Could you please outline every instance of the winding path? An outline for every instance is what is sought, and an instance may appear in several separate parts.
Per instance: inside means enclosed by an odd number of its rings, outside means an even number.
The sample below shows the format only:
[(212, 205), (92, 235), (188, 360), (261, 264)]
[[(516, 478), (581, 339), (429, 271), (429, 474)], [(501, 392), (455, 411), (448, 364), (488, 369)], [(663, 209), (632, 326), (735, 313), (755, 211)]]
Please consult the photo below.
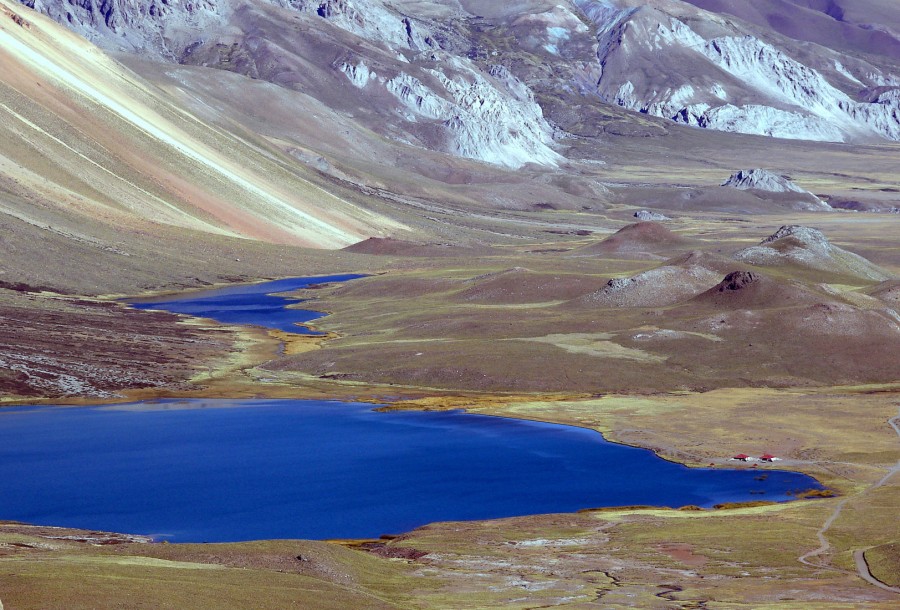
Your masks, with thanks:
[[(840, 515), (844, 507), (851, 497), (846, 497), (836, 505), (834, 510), (816, 534), (820, 543), (819, 547), (800, 556), (797, 560), (808, 566), (818, 568), (828, 568), (840, 571), (845, 571), (838, 568), (810, 561), (810, 558), (818, 556), (829, 550), (831, 546), (825, 535)], [(884, 590), (900, 594), (900, 587), (894, 587), (882, 582), (872, 575), (865, 557), (865, 553), (870, 548), (854, 550), (854, 558), (858, 575), (868, 582)], [(896, 474), (900, 471), (900, 462), (891, 467), (883, 477), (860, 494), (861, 495), (882, 486)], [(888, 423), (900, 438), (900, 410), (897, 415), (889, 419)]]

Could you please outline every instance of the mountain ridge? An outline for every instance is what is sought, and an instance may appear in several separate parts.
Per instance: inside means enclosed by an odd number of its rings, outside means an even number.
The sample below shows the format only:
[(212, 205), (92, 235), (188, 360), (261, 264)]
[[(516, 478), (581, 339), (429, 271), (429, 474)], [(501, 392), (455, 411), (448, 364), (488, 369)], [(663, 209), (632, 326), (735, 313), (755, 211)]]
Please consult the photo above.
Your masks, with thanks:
[[(546, 84), (554, 88), (575, 86), (612, 104), (695, 127), (784, 138), (837, 142), (863, 142), (875, 139), (900, 140), (900, 70), (892, 58), (829, 48), (821, 41), (798, 41), (776, 31), (763, 39), (755, 23), (727, 14), (728, 5), (670, 0), (649, 4), (632, 0), (575, 0), (561, 3), (537, 2), (515, 12), (494, 11), (490, 20), (480, 16), (484, 3), (416, 2), (389, 3), (383, 0), (329, 0), (325, 2), (262, 0), (246, 3), (218, 0), (173, 5), (121, 0), (100, 3), (88, 0), (74, 7), (57, 0), (22, 1), (110, 50), (150, 53), (166, 61), (211, 65), (250, 74), (284, 85), (283, 70), (295, 71), (297, 44), (282, 37), (283, 45), (273, 46), (272, 32), (291, 26), (322, 43), (326, 24), (351, 36), (345, 40), (327, 36), (352, 52), (337, 63), (317, 61), (309, 50), (299, 56), (319, 70), (342, 70), (360, 91), (358, 104), (387, 102), (383, 96), (364, 91), (376, 83), (386, 87), (396, 98), (393, 113), (408, 122), (431, 121), (446, 135), (441, 143), (422, 135), (424, 145), (467, 157), (516, 168), (528, 161), (551, 166), (559, 162), (551, 130), (533, 99)], [(496, 42), (483, 35), (485, 21), (494, 32), (499, 28), (524, 34), (514, 42), (518, 50), (542, 60), (572, 60), (572, 74), (553, 76), (562, 82), (540, 84), (531, 71), (490, 65), (490, 47)], [(645, 54), (665, 51), (663, 70)], [(810, 9), (791, 4), (791, 11), (803, 14)], [(583, 51), (593, 37), (593, 58)], [(507, 70), (498, 84), (494, 69)], [(526, 126), (527, 134), (518, 133), (512, 125)], [(404, 131), (415, 133), (417, 127), (409, 124)], [(277, 68), (259, 71), (262, 63)], [(819, 45), (814, 52), (801, 45)], [(359, 47), (359, 41), (378, 49)]]

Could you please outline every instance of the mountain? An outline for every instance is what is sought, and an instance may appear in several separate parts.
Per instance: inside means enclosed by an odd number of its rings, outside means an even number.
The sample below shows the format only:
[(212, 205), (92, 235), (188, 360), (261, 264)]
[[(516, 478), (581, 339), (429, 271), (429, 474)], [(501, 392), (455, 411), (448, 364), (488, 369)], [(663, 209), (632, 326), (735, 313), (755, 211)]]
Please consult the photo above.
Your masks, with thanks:
[(53, 0), (26, 3), (107, 49), (149, 55), (159, 60), (227, 69), (287, 88), (309, 92), (330, 108), (373, 111), (372, 122), (389, 127), (396, 122), (402, 127), (390, 136), (466, 157), (515, 168), (530, 163), (554, 166), (561, 158), (554, 150), (552, 132), (529, 88), (501, 65), (477, 65), (462, 52), (469, 45), (466, 30), (452, 23), (463, 15), (437, 2), (426, 2), (414, 7), (419, 15), (410, 16), (382, 0), (330, 1), (324, 2), (265, 0), (247, 3), (230, 0), (208, 0), (198, 3), (143, 3), (132, 0), (89, 1), (77, 6)]
[(895, 2), (887, 0), (758, 0), (751, 3), (738, 0), (686, 0), (691, 4), (703, 9), (720, 14), (732, 15), (762, 28), (769, 28), (787, 37), (810, 42), (848, 52), (880, 56), (900, 62), (900, 15)]
[[(164, 61), (226, 69), (311, 94), (330, 107), (371, 115), (367, 125), (383, 125), (389, 136), (466, 157), (515, 168), (530, 162), (552, 167), (561, 161), (557, 135), (538, 99), (548, 91), (579, 91), (631, 110), (693, 126), (742, 133), (835, 142), (900, 139), (900, 43), (890, 25), (875, 26), (856, 20), (865, 9), (816, 11), (803, 3), (769, 1), (751, 10), (744, 3), (617, 0), (538, 1), (499, 8), (487, 2), (388, 2), (384, 0), (206, 0), (196, 3), (144, 3), (133, 0), (88, 1), (72, 4), (58, 0), (23, 0), (27, 4), (109, 50), (143, 54)], [(871, 0), (886, 24), (900, 22), (900, 9)], [(835, 28), (800, 27), (810, 23), (835, 23)], [(355, 87), (341, 87), (340, 74)]]
[[(641, 70), (648, 91), (696, 78), (738, 84), (702, 54), (690, 54), (661, 33), (656, 51), (646, 54), (644, 35), (656, 40), (653, 18), (683, 32), (682, 21), (710, 40), (750, 35), (816, 69), (850, 96), (854, 88), (814, 60), (821, 49), (754, 24), (672, 0), (649, 3), (536, 0), (513, 4), (471, 0), (321, 0), (208, 0), (186, 3), (136, 1), (0, 0), (3, 44), (0, 201), (8, 267), (4, 281), (77, 290), (80, 282), (92, 292), (153, 286), (171, 272), (182, 283), (197, 277), (195, 260), (218, 263), (230, 278), (255, 269), (234, 251), (253, 247), (273, 270), (294, 250), (267, 250), (258, 244), (337, 249), (371, 238), (435, 245), (441, 253), (462, 245), (482, 253), (499, 244), (538, 243), (549, 235), (577, 237), (605, 231), (643, 209), (697, 213), (763, 214), (810, 207), (778, 192), (721, 188), (722, 180), (739, 167), (767, 167), (777, 175), (788, 174), (838, 207), (884, 211), (896, 207), (896, 149), (873, 136), (853, 148), (799, 140), (788, 142), (697, 128), (650, 112), (633, 112), (609, 97), (607, 88)], [(828, 57), (840, 55), (842, 64), (888, 99), (893, 58), (859, 49), (821, 51)], [(645, 244), (624, 250), (664, 257), (672, 252)], [(645, 64), (664, 50), (683, 66)], [(60, 261), (79, 260), (77, 277), (64, 273)], [(827, 128), (853, 131), (853, 121), (839, 118)], [(43, 263), (29, 274), (21, 270), (33, 259)], [(583, 240), (570, 240), (573, 253), (586, 246)]]
[(0, 151), (4, 192), (20, 202), (13, 216), (32, 225), (50, 224), (82, 241), (92, 241), (90, 235), (78, 236), (77, 219), (145, 230), (147, 224), (163, 225), (214, 234), (305, 246), (334, 247), (350, 244), (370, 234), (402, 227), (310, 182), (307, 174), (265, 142), (239, 129), (226, 130), (189, 111), (163, 91), (82, 39), (35, 13), (26, 14), (5, 0), (0, 5), (5, 16), (0, 54), (3, 60)]
[[(576, 0), (576, 4), (591, 18), (597, 27), (598, 63), (592, 85), (604, 100), (636, 111), (703, 128), (784, 138), (838, 142), (900, 139), (900, 81), (896, 49), (900, 43), (893, 29), (881, 27), (866, 38), (863, 25), (840, 21), (845, 13), (834, 3), (833, 15), (813, 11), (801, 3), (783, 2), (746, 3), (734, 2), (683, 2), (671, 0), (650, 3), (634, 0)], [(821, 21), (841, 23), (843, 35), (833, 39), (821, 28), (816, 36), (805, 36)], [(874, 1), (894, 24), (900, 22), (900, 6)], [(770, 27), (773, 20), (782, 27)]]

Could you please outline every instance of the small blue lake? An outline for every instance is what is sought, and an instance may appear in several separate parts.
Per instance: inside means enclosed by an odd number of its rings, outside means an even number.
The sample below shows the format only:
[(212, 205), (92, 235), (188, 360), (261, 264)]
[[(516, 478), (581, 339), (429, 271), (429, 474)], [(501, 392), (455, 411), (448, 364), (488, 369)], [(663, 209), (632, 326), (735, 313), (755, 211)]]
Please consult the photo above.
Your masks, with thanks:
[(154, 299), (143, 299), (128, 303), (136, 309), (155, 309), (213, 319), (226, 324), (244, 324), (262, 326), (299, 334), (321, 334), (302, 326), (297, 326), (323, 317), (326, 313), (286, 307), (302, 302), (302, 300), (279, 296), (278, 293), (289, 292), (315, 285), (357, 279), (366, 276), (357, 274), (290, 278), (255, 284), (248, 284), (188, 293), (180, 297), (162, 297)]
[(362, 538), (397, 533), (434, 521), (479, 519), (569, 511), (590, 507), (645, 504), (670, 507), (756, 500), (786, 501), (789, 493), (821, 487), (814, 479), (798, 473), (770, 470), (691, 469), (659, 459), (652, 452), (606, 442), (599, 433), (579, 428), (451, 412), (375, 412), (372, 405), (292, 400), (167, 400), (158, 402), (86, 407), (20, 407), (0, 410), (0, 518), (34, 523), (149, 534), (172, 541), (232, 541), (279, 538)]

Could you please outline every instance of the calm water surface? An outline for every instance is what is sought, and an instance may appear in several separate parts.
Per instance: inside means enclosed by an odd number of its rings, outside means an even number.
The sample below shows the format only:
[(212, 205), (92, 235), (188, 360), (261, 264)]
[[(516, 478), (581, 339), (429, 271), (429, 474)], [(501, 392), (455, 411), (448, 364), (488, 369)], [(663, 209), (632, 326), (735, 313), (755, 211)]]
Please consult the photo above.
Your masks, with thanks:
[(317, 284), (348, 281), (366, 276), (355, 274), (326, 276), (290, 278), (262, 283), (236, 286), (189, 293), (184, 296), (135, 301), (129, 304), (138, 309), (156, 309), (208, 318), (229, 324), (251, 324), (301, 334), (322, 334), (298, 325), (312, 321), (327, 315), (320, 312), (286, 307), (303, 301), (280, 296), (276, 293), (289, 292)]
[(788, 492), (820, 487), (814, 480), (802, 474), (767, 470), (691, 469), (659, 459), (652, 452), (605, 442), (598, 433), (578, 428), (458, 413), (374, 412), (371, 405), (291, 400), (173, 400), (154, 403), (78, 408), (29, 407), (0, 410), (0, 517), (28, 522), (148, 534), (175, 541), (229, 541), (278, 538), (370, 537), (401, 532), (433, 521), (477, 519), (569, 511), (589, 507), (646, 504), (674, 507), (691, 504), (707, 507), (720, 502), (756, 500), (789, 500)]
[[(458, 413), (374, 412), (371, 405), (295, 400), (170, 400), (150, 403), (72, 408), (26, 407), (0, 410), (0, 517), (33, 523), (149, 534), (176, 541), (231, 541), (277, 538), (356, 538), (398, 533), (433, 521), (479, 519), (568, 511), (591, 507), (644, 504), (660, 506), (700, 505), (763, 499), (785, 501), (789, 493), (821, 487), (814, 479), (794, 472), (688, 468), (662, 460), (649, 451), (608, 443), (598, 433), (578, 428)], [(323, 316), (317, 312), (285, 308), (299, 301), (271, 295), (319, 283), (351, 280), (361, 275), (296, 278), (213, 290), (134, 305), (212, 318), (227, 323), (252, 324), (301, 333), (313, 332), (297, 325)]]

